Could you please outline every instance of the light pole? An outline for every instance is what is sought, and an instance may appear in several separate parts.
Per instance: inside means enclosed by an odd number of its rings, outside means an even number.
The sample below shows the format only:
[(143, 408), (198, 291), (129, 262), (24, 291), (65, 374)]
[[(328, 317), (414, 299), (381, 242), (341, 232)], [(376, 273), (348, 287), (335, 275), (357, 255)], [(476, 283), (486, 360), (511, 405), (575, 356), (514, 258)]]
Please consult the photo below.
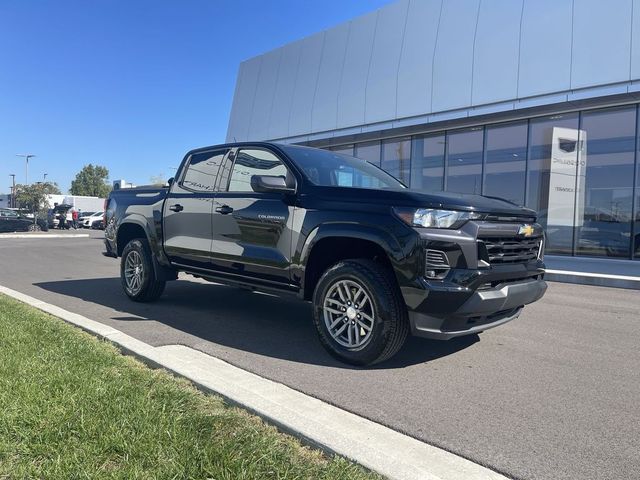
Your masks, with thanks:
[(25, 166), (25, 184), (28, 185), (28, 169), (29, 159), (37, 156), (33, 154), (16, 154), (16, 156), (20, 157), (25, 158), (26, 163)]
[(13, 174), (8, 175), (12, 177), (12, 184), (10, 206), (11, 208), (15, 208), (15, 176), (17, 175)]
[(43, 182), (47, 183), (46, 182), (46, 178), (48, 174), (46, 173), (44, 173), (43, 176)]

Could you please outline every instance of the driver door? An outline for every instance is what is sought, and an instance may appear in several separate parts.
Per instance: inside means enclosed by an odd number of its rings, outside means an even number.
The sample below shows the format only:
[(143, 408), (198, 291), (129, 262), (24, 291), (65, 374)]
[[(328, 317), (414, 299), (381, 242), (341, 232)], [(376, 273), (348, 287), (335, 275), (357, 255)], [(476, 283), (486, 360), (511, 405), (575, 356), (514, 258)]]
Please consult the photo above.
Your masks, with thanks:
[(296, 183), (283, 161), (272, 152), (263, 148), (251, 147), (237, 150), (233, 158), (228, 157), (225, 167), (221, 168), (220, 191), (216, 193), (213, 214), (213, 230), (212, 261), (214, 270), (237, 277), (244, 277), (264, 283), (286, 285), (290, 283), (289, 269), (291, 254), (291, 225), (293, 221), (295, 195), (271, 192), (267, 193), (255, 192), (251, 186), (251, 176), (256, 175), (282, 176)]

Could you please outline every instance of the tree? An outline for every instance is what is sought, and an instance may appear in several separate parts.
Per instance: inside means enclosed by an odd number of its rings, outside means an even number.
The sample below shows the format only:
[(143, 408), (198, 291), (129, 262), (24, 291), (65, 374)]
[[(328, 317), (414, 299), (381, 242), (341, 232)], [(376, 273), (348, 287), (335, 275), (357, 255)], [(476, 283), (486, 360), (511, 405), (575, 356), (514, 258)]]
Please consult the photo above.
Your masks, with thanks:
[(71, 183), (70, 193), (73, 195), (92, 196), (103, 198), (107, 196), (111, 190), (111, 187), (108, 183), (109, 172), (107, 168), (102, 166), (89, 164), (84, 166)]
[(55, 195), (59, 195), (62, 193), (57, 183), (55, 182), (44, 182), (41, 184), (46, 194)]
[(49, 206), (48, 201), (48, 195), (54, 186), (54, 185), (48, 182), (45, 183), (40, 182), (29, 185), (17, 184), (15, 190), (16, 203), (20, 208), (32, 213), (36, 213), (46, 217), (45, 213)]

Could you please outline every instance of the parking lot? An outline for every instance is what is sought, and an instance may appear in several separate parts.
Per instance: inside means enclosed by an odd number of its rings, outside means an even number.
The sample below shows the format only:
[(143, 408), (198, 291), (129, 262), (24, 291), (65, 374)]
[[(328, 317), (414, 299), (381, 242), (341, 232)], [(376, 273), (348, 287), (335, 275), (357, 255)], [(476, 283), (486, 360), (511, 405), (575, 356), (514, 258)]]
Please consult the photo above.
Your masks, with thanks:
[(370, 369), (353, 368), (332, 360), (320, 346), (312, 325), (310, 305), (297, 301), (198, 281), (187, 276), (169, 284), (163, 297), (156, 304), (135, 304), (121, 293), (118, 261), (102, 256), (102, 232), (92, 230), (90, 238), (54, 238), (0, 239), (0, 284), (117, 328), (152, 345), (184, 344), (460, 455), (515, 478), (574, 479), (637, 478), (640, 474), (640, 374), (639, 291), (553, 283), (542, 301), (527, 308), (518, 320), (484, 334), (443, 342), (412, 338), (396, 358)]

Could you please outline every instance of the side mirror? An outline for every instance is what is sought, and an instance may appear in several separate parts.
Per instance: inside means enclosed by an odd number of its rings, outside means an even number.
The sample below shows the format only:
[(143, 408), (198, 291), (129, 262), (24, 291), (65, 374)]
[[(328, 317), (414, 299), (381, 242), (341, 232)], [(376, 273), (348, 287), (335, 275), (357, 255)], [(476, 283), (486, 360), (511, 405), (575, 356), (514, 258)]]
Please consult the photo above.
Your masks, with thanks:
[(172, 185), (174, 182), (174, 177), (172, 177), (167, 180), (167, 182), (168, 186), (172, 186)]
[(295, 193), (295, 188), (287, 185), (286, 179), (282, 176), (256, 175), (252, 175), (250, 184), (254, 192), (263, 193)]

